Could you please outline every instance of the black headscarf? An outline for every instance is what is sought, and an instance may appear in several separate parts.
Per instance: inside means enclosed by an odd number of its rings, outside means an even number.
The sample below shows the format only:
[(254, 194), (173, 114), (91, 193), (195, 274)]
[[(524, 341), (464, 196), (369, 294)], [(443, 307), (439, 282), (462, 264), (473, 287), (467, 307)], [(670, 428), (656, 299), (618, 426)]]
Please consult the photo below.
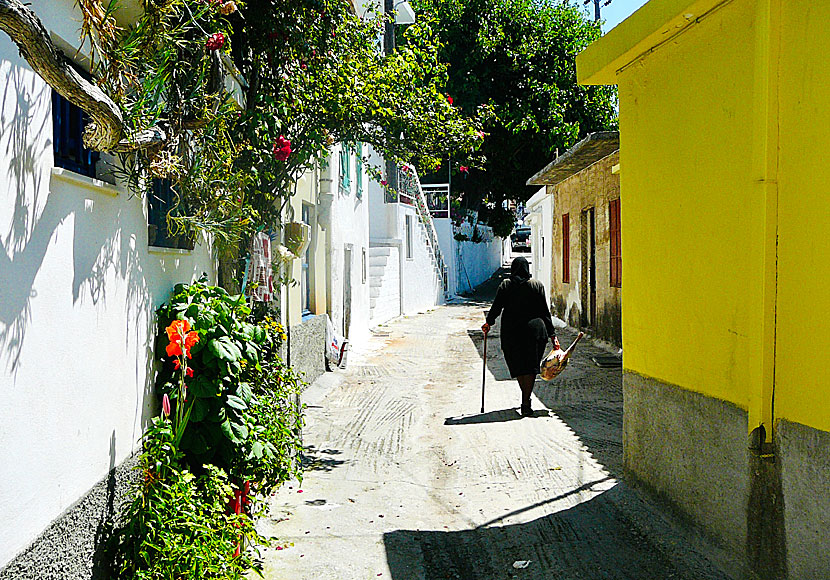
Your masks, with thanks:
[(521, 284), (528, 281), (531, 277), (528, 260), (523, 257), (517, 257), (512, 261), (511, 268), (510, 278), (513, 282)]

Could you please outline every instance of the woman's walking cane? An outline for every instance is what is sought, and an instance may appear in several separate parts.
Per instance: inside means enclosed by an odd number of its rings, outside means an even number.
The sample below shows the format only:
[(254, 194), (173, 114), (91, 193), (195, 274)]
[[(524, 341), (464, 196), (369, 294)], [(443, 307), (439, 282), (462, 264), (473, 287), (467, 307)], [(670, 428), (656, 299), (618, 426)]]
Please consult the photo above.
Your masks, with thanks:
[(484, 411), (485, 391), (486, 370), (487, 348), (487, 332), (484, 332), (483, 355), (482, 385), (482, 391), (481, 412), (483, 415)]

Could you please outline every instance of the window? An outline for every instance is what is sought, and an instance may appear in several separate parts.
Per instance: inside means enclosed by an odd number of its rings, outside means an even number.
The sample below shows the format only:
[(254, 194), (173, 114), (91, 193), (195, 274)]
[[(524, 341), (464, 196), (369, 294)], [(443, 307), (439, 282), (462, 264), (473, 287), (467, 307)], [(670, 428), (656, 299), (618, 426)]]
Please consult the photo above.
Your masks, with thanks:
[(362, 248), (362, 275), (361, 280), (364, 285), (367, 280), (367, 252), (366, 248)]
[(620, 199), (609, 201), (609, 228), (610, 250), (610, 286), (620, 288), (621, 286), (621, 239), (620, 216)]
[(148, 242), (150, 246), (166, 248), (192, 250), (194, 246), (193, 239), (182, 232), (175, 232), (175, 229), (171, 230), (168, 220), (168, 215), (175, 206), (177, 195), (169, 179), (153, 179), (150, 194), (148, 200)]
[(570, 266), (569, 262), (570, 246), (570, 237), (569, 214), (564, 214), (562, 217), (562, 279), (563, 283), (570, 283)]
[(99, 158), (100, 154), (84, 147), (82, 140), (84, 128), (88, 120), (87, 114), (56, 92), (52, 91), (53, 148), (54, 154), (54, 165), (88, 177), (96, 178), (96, 164)]
[[(311, 300), (311, 296), (310, 283), (311, 279), (310, 274), (310, 266), (311, 244), (309, 244), (302, 256), (301, 291), (302, 299), (302, 311), (303, 315), (310, 314), (312, 305)], [(312, 212), (312, 207), (308, 204), (303, 203), (302, 208), (302, 222), (311, 226)]]
[(362, 143), (358, 142), (355, 147), (356, 159), (355, 175), (356, 189), (356, 198), (361, 199), (363, 195), (363, 171), (362, 156), (363, 150)]
[(340, 185), (344, 190), (349, 191), (351, 184), (351, 161), (350, 148), (346, 143), (341, 144), (340, 157), (340, 178), (341, 176)]
[(412, 236), (412, 215), (405, 215), (405, 225), (406, 247), (406, 259), (413, 259)]

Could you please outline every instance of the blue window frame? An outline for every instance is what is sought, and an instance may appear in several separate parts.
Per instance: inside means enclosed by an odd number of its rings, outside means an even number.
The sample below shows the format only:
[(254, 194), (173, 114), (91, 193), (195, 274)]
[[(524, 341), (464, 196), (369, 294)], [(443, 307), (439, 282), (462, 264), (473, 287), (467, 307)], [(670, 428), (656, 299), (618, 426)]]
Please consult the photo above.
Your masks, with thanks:
[(175, 207), (177, 195), (173, 188), (171, 181), (167, 179), (154, 179), (151, 188), (148, 198), (148, 242), (150, 246), (177, 249), (192, 250), (194, 246), (193, 239), (183, 233), (172, 234), (168, 225), (167, 217), (170, 211)]
[(83, 144), (83, 134), (84, 128), (89, 119), (87, 114), (56, 92), (52, 90), (53, 149), (54, 153), (54, 165), (92, 178), (96, 177), (96, 164), (100, 156), (98, 152), (87, 149)]

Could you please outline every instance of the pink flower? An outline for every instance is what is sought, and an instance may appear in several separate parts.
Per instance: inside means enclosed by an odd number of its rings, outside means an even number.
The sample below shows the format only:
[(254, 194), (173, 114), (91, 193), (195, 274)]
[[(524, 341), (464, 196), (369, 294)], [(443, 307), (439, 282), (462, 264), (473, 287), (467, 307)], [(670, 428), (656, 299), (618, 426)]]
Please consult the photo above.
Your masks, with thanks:
[(275, 158), (279, 161), (286, 161), (292, 152), (291, 145), (290, 141), (281, 134), (277, 139), (273, 147), (273, 154)]
[(298, 493), (303, 493), (303, 490), (301, 489), (296, 492)]
[(435, 166), (434, 171), (438, 172), (441, 168), (441, 164), (439, 164)]
[(387, 181), (385, 180), (383, 180), (380, 182), (382, 186), (386, 186), (387, 185)]
[(171, 412), (171, 403), (169, 397), (165, 392), (162, 399), (162, 411), (165, 417), (165, 418), (169, 416)]
[(478, 133), (479, 138), (483, 140), (485, 138), (485, 134), (484, 131), (478, 131), (477, 135)]
[(220, 31), (209, 36), (206, 42), (206, 49), (213, 51), (220, 50), (223, 46), (225, 42), (225, 36)]
[(459, 169), (460, 172), (463, 173), (467, 174), (469, 172), (469, 168), (466, 166), (460, 166)]

